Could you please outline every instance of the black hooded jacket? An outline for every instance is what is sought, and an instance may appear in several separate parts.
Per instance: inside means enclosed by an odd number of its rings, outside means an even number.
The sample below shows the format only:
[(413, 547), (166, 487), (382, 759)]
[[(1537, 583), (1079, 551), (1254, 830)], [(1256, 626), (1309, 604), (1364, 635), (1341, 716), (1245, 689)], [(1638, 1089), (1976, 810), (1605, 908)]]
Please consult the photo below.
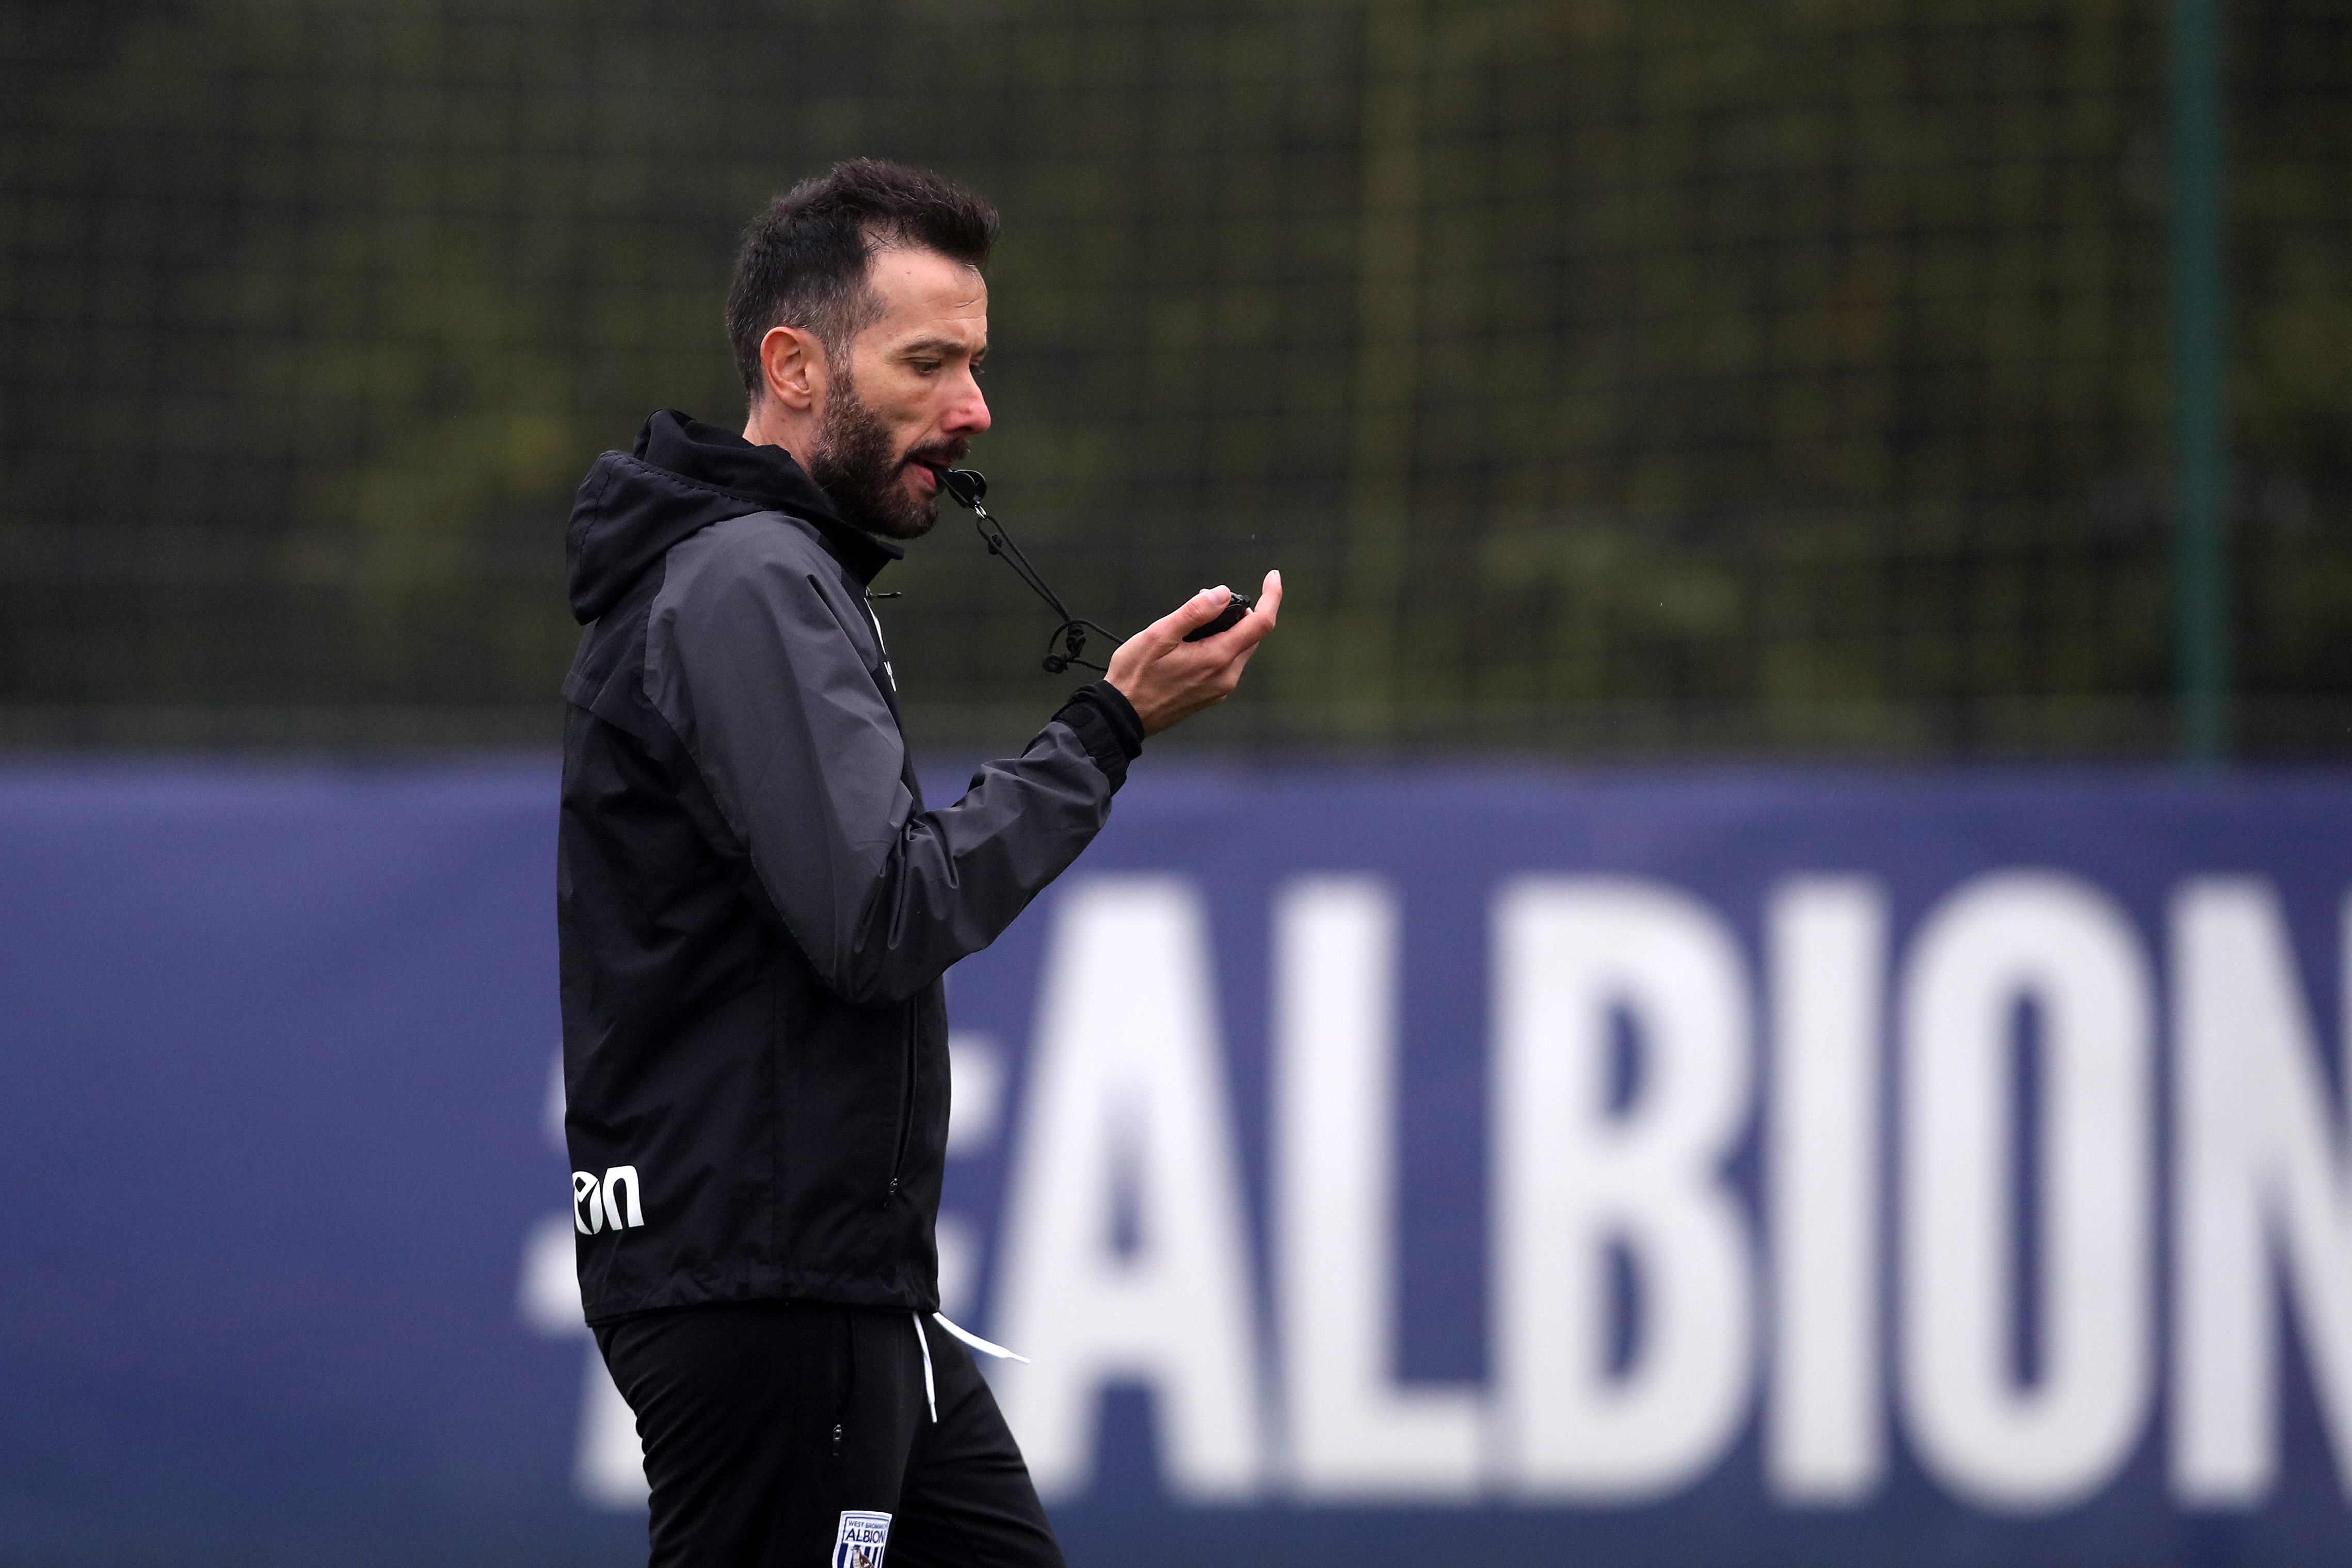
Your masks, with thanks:
[(895, 680), (866, 589), (898, 550), (850, 527), (788, 455), (666, 410), (649, 419), (633, 454), (604, 453), (583, 483), (566, 537), (572, 609), (587, 628), (567, 679), (558, 888), (567, 1114), (581, 1287), (591, 1322), (661, 1306), (789, 1298), (931, 1311), (938, 1306), (934, 1237), (950, 1101), (942, 973), (992, 941), (1097, 834), (1143, 735), (1131, 706), (1104, 682), (1081, 689), (1016, 759), (986, 765), (955, 805), (926, 811), (898, 721)]

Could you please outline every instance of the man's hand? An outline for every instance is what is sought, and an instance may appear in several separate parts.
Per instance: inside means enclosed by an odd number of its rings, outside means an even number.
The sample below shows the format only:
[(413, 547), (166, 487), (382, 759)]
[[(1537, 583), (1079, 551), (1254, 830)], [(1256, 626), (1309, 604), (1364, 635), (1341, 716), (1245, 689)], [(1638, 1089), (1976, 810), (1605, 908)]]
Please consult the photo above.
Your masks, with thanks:
[(1193, 644), (1182, 640), (1188, 633), (1214, 620), (1229, 604), (1232, 595), (1224, 586), (1202, 590), (1184, 605), (1121, 644), (1108, 663), (1108, 680), (1134, 706), (1147, 736), (1160, 732), (1191, 715), (1224, 700), (1236, 689), (1243, 670), (1258, 644), (1273, 630), (1283, 592), (1279, 571), (1267, 573), (1257, 604), (1231, 628)]

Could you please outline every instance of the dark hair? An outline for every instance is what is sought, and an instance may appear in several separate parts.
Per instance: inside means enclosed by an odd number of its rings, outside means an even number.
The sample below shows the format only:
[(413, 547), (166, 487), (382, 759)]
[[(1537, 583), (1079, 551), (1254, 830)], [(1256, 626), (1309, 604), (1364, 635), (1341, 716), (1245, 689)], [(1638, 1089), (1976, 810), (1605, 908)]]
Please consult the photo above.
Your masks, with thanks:
[(932, 173), (884, 160), (860, 157), (837, 163), (824, 175), (802, 181), (773, 199), (747, 226), (738, 253), (726, 310), (727, 328), (744, 387), (756, 401), (762, 386), (760, 343), (779, 324), (805, 328), (835, 353), (874, 319), (879, 307), (867, 283), (872, 257), (883, 249), (901, 247), (926, 249), (976, 268), (983, 268), (999, 231), (998, 215), (986, 201)]

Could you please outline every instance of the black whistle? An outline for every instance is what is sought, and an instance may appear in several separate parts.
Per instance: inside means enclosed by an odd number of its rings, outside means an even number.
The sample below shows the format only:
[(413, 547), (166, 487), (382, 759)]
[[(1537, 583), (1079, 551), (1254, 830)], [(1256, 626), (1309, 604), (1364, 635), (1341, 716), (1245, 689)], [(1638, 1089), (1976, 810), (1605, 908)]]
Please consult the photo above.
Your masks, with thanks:
[(946, 468), (936, 465), (926, 465), (952, 497), (967, 508), (972, 508), (984, 498), (988, 488), (986, 479), (979, 470)]
[(1185, 636), (1183, 642), (1197, 642), (1217, 635), (1235, 626), (1253, 608), (1255, 596), (1233, 592), (1226, 606), (1214, 619)]

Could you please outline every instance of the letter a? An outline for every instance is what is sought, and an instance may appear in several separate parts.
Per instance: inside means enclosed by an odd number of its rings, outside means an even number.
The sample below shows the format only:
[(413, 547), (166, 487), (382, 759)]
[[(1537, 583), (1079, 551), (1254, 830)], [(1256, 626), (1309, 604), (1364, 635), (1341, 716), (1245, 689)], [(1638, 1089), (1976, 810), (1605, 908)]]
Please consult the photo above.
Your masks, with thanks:
[(1010, 1182), (995, 1324), (1004, 1341), (1032, 1351), (1036, 1361), (996, 1373), (1003, 1406), (1042, 1492), (1066, 1496), (1084, 1489), (1091, 1475), (1098, 1393), (1107, 1383), (1140, 1382), (1153, 1392), (1169, 1489), (1185, 1501), (1244, 1498), (1260, 1477), (1261, 1437), (1249, 1258), (1214, 1009), (1204, 912), (1195, 889), (1181, 879), (1137, 877), (1084, 882), (1061, 898), (1042, 987), (1037, 1035)]

